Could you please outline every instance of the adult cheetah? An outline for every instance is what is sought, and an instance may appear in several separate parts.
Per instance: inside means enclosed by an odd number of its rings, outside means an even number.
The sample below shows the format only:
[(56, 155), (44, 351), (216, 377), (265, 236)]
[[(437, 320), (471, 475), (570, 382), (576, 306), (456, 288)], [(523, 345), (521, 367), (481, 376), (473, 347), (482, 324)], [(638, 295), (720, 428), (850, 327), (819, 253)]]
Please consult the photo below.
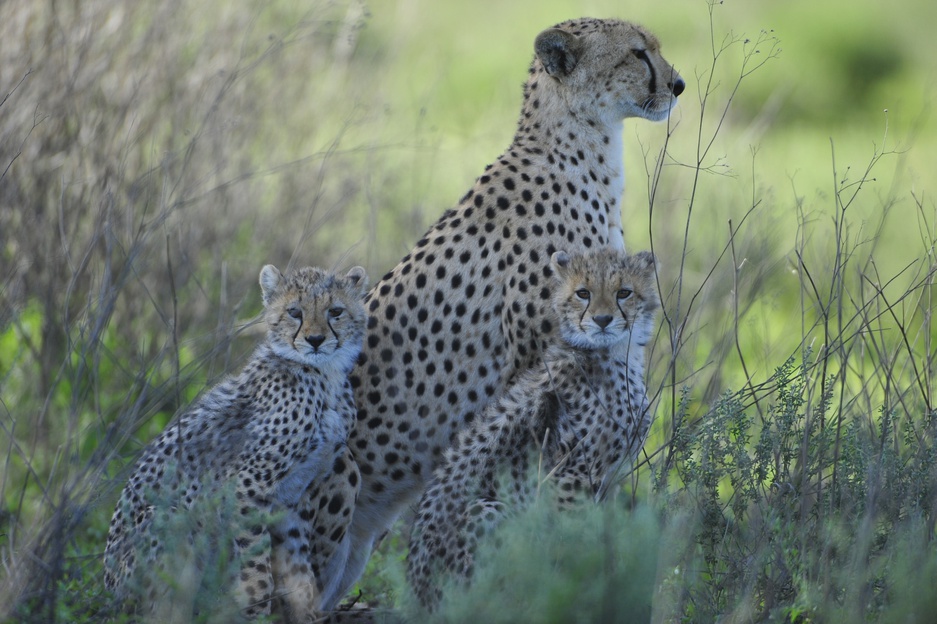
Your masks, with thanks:
[[(274, 601), (290, 621), (305, 620), (317, 613), (326, 580), (339, 575), (328, 566), (347, 558), (348, 537), (345, 533), (360, 484), (360, 475), (345, 443), (356, 414), (348, 374), (359, 356), (365, 331), (364, 299), (367, 277), (359, 266), (342, 278), (317, 268), (303, 268), (283, 274), (269, 264), (260, 273), (268, 336), (239, 375), (224, 380), (189, 408), (146, 448), (119, 500), (111, 522), (104, 559), (106, 586), (120, 596), (135, 598), (139, 608), (157, 615), (167, 602), (171, 582), (192, 582), (196, 590), (206, 567), (227, 552), (234, 551), (237, 603), (248, 617), (270, 613)], [(185, 526), (177, 517), (207, 509), (210, 513), (193, 516), (185, 535), (174, 536), (172, 522)], [(205, 533), (219, 536), (220, 543), (194, 549), (195, 540)]]
[(564, 252), (553, 253), (554, 286), (553, 307), (559, 331), (538, 365), (518, 375), (506, 391), (458, 436), (421, 500), (411, 534), (407, 576), (419, 601), (431, 609), (437, 605), (445, 578), (467, 581), (472, 571), (478, 538), (495, 525), (506, 510), (526, 507), (543, 484), (552, 484), (560, 509), (570, 509), (578, 499), (603, 500), (644, 444), (650, 421), (644, 378), (644, 348), (653, 332), (654, 315), (660, 304), (655, 285), (655, 257), (647, 251), (632, 256), (607, 248), (571, 258)]
[(455, 435), (498, 396), (518, 371), (524, 371), (538, 360), (541, 341), (549, 339), (556, 329), (549, 313), (551, 292), (549, 258), (560, 248), (573, 255), (604, 246), (624, 251), (620, 204), (623, 189), (622, 120), (631, 117), (665, 120), (686, 83), (661, 55), (658, 40), (642, 27), (621, 20), (584, 18), (564, 22), (537, 35), (517, 131), (510, 147), (481, 175), (455, 208), (444, 213), (409, 254), (374, 287), (367, 298), (368, 332), (359, 365), (351, 375), (359, 415), (348, 442), (362, 472), (362, 487), (351, 527), (351, 555), (336, 593), (322, 597), (325, 607), (333, 606), (360, 575), (376, 540), (418, 496)]

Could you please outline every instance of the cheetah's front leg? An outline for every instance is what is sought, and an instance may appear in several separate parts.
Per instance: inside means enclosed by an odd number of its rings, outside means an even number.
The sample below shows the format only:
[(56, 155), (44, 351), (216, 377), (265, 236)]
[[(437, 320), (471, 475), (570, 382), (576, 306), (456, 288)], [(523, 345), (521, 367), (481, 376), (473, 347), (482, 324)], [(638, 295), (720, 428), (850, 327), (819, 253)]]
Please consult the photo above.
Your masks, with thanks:
[[(360, 473), (353, 457), (345, 444), (341, 443), (335, 447), (335, 459), (330, 469), (307, 489), (296, 505), (295, 514), (300, 523), (286, 532), (282, 553), (276, 555), (289, 562), (288, 574), (296, 578), (282, 584), (286, 588), (305, 583), (315, 589), (316, 597), (310, 601), (301, 591), (293, 601), (287, 593), (286, 597), (292, 611), (299, 619), (312, 616), (321, 610), (331, 610), (342, 596), (339, 592), (342, 578), (350, 555), (350, 536), (348, 532), (360, 488)], [(303, 581), (304, 570), (309, 570), (309, 580)]]
[(311, 536), (307, 524), (295, 509), (290, 509), (272, 532), (272, 567), (277, 600), (285, 622), (304, 622), (312, 619), (318, 611), (321, 594), (317, 584), (317, 580), (309, 561)]
[(271, 537), (267, 525), (271, 512), (271, 501), (257, 489), (262, 481), (262, 475), (256, 467), (243, 469), (238, 473), (236, 495), (238, 517), (235, 544), (235, 553), (240, 563), (240, 572), (238, 580), (236, 594), (238, 602), (246, 616), (251, 619), (270, 614), (272, 594), (274, 585), (271, 567)]

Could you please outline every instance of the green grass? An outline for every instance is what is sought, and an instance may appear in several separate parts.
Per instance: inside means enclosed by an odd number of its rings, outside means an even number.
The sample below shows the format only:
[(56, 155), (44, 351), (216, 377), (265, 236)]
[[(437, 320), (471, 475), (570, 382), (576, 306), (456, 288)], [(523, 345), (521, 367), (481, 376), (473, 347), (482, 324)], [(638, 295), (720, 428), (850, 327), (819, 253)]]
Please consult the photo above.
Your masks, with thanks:
[[(202, 389), (239, 364), (256, 341), (257, 271), (262, 264), (364, 265), (375, 278), (390, 268), (511, 141), (535, 34), (555, 22), (582, 15), (624, 17), (648, 25), (689, 85), (669, 125), (626, 122), (625, 239), (631, 250), (653, 247), (660, 258), (665, 317), (650, 354), (649, 378), (657, 415), (643, 462), (615, 505), (572, 519), (551, 519), (544, 509), (504, 530), (509, 548), (491, 554), (469, 594), (452, 596), (452, 620), (483, 617), (480, 594), (508, 620), (512, 603), (595, 621), (609, 608), (642, 610), (654, 621), (927, 621), (934, 578), (934, 249), (937, 215), (930, 188), (937, 141), (930, 86), (937, 76), (936, 5), (908, 0), (897, 4), (679, 0), (668, 5), (591, 1), (435, 3), (426, 0), (322, 3), (105, 2), (73, 4), (0, 3), (0, 448), (0, 616), (37, 621), (92, 621), (114, 613), (99, 580), (106, 525), (134, 454)], [(400, 569), (407, 533), (402, 524), (386, 539), (361, 583), (367, 601), (410, 608)], [(530, 532), (547, 522), (556, 548), (534, 549)], [(517, 577), (524, 594), (499, 593), (505, 573)], [(615, 564), (608, 568), (596, 544), (611, 544)], [(628, 550), (631, 531), (644, 536), (640, 550)], [(615, 593), (630, 578), (642, 591)]]

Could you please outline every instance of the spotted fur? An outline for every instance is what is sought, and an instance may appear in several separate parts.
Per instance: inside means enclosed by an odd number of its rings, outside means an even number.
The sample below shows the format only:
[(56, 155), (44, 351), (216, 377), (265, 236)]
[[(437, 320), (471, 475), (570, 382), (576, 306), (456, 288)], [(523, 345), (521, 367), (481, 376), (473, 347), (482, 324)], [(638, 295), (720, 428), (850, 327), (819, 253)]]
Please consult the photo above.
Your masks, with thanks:
[[(216, 521), (226, 528), (231, 544), (218, 546), (234, 552), (237, 600), (248, 618), (269, 613), (276, 602), (289, 620), (301, 620), (316, 612), (329, 579), (337, 575), (328, 567), (347, 558), (347, 531), (360, 483), (358, 468), (345, 443), (356, 413), (348, 375), (360, 352), (366, 322), (363, 301), (367, 279), (363, 269), (355, 267), (343, 279), (318, 268), (302, 268), (283, 275), (270, 264), (260, 274), (268, 335), (240, 374), (221, 382), (186, 410), (145, 449), (123, 491), (112, 518), (104, 558), (106, 587), (132, 598), (145, 613), (155, 609), (181, 571), (166, 568), (166, 562), (191, 546), (195, 535), (161, 540), (162, 525), (199, 504), (217, 507)], [(191, 532), (211, 529), (203, 522)], [(197, 569), (203, 561), (188, 562)]]
[(657, 121), (667, 116), (685, 82), (661, 55), (658, 40), (644, 28), (624, 21), (583, 18), (565, 22), (540, 34), (536, 40), (517, 131), (509, 148), (481, 175), (455, 208), (444, 213), (407, 256), (372, 289), (367, 299), (368, 329), (360, 364), (351, 374), (359, 413), (348, 444), (362, 472), (362, 488), (351, 529), (352, 550), (337, 591), (322, 601), (332, 607), (360, 576), (375, 541), (407, 506), (415, 503), (455, 435), (501, 393), (514, 376), (537, 363), (542, 345), (557, 331), (549, 310), (552, 291), (550, 255), (561, 248), (574, 255), (596, 248), (624, 249), (620, 203), (623, 188), (622, 119), (635, 116)]
[(422, 498), (412, 530), (408, 559), (408, 578), (418, 599), (429, 608), (436, 607), (444, 581), (451, 577), (463, 581), (471, 576), (478, 539), (496, 525), (506, 511), (527, 506), (543, 485), (550, 484), (560, 509), (569, 509), (582, 499), (602, 501), (644, 444), (650, 421), (644, 378), (644, 348), (650, 338), (659, 301), (655, 286), (655, 259), (648, 251), (632, 256), (606, 249), (571, 258), (563, 252), (553, 254), (553, 268), (557, 276), (552, 303), (560, 331), (538, 365), (518, 376), (504, 394), (458, 437)]

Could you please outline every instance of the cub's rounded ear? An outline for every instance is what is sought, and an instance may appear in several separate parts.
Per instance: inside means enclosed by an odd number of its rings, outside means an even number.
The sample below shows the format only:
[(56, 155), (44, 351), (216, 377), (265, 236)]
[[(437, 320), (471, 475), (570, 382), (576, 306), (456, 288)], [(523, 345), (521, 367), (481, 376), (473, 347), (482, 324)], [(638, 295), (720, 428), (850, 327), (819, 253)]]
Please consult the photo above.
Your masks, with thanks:
[(265, 306), (269, 304), (281, 283), (282, 283), (283, 277), (279, 270), (273, 265), (267, 265), (264, 266), (260, 273), (259, 281), (262, 291), (262, 299)]
[(571, 260), (568, 254), (564, 251), (557, 251), (551, 255), (551, 267), (556, 277), (559, 278), (565, 274), (570, 265)]
[(356, 287), (359, 292), (363, 293), (366, 291), (368, 283), (368, 277), (364, 268), (360, 266), (355, 266), (348, 271), (345, 276), (346, 281), (351, 287)]
[(648, 270), (659, 270), (660, 264), (656, 256), (650, 251), (642, 251), (635, 254), (634, 257), (639, 266)]
[(553, 28), (541, 32), (534, 41), (535, 53), (547, 73), (554, 78), (565, 77), (572, 72), (579, 60), (582, 50), (582, 42), (580, 38), (560, 29)]

